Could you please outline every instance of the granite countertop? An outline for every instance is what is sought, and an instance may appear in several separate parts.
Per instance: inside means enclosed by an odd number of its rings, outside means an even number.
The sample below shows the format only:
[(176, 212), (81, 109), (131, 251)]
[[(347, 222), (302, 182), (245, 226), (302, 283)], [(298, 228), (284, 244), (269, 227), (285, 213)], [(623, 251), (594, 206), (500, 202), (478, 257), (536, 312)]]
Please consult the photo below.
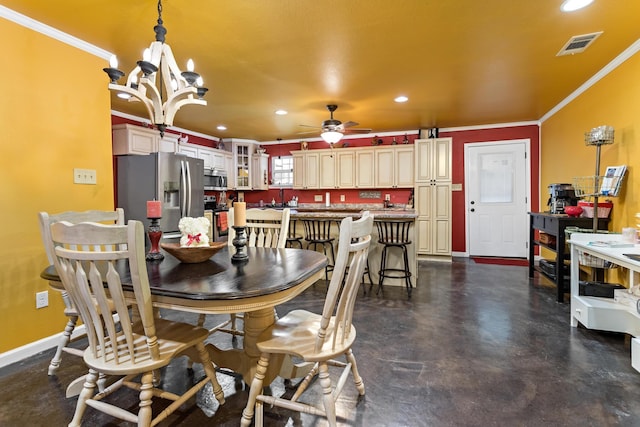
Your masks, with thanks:
[(405, 208), (404, 205), (394, 207), (384, 208), (382, 204), (337, 204), (327, 207), (321, 204), (302, 204), (297, 207), (291, 207), (291, 219), (318, 218), (341, 219), (348, 216), (359, 217), (363, 211), (368, 210), (377, 219), (413, 219), (418, 216), (414, 208)]

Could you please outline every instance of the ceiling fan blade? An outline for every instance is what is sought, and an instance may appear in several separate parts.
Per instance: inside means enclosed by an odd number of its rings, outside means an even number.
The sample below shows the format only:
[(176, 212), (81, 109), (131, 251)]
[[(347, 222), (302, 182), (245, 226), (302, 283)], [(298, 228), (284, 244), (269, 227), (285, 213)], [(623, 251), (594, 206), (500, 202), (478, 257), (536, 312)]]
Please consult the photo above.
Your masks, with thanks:
[(305, 134), (319, 134), (320, 131), (318, 130), (313, 130), (311, 131), (305, 131), (297, 132), (296, 134), (300, 135)]
[(357, 126), (359, 125), (359, 123), (351, 121), (348, 121), (344, 123), (341, 125), (345, 128)]
[(299, 126), (303, 127), (307, 127), (317, 129), (322, 129), (321, 127), (317, 126), (308, 125), (300, 124)]
[(372, 129), (368, 128), (352, 128), (346, 130), (346, 133), (368, 133), (372, 132)]

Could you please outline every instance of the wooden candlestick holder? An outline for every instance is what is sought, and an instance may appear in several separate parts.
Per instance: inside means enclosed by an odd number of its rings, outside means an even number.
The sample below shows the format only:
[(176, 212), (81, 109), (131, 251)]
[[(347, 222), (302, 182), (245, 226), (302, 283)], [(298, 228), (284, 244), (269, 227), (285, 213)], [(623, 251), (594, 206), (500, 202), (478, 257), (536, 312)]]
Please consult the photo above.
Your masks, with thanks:
[(236, 235), (232, 242), (233, 245), (236, 249), (236, 253), (232, 256), (232, 261), (244, 261), (248, 260), (248, 255), (246, 249), (247, 239), (245, 231), (246, 227), (241, 227), (233, 226), (234, 231), (235, 229)]

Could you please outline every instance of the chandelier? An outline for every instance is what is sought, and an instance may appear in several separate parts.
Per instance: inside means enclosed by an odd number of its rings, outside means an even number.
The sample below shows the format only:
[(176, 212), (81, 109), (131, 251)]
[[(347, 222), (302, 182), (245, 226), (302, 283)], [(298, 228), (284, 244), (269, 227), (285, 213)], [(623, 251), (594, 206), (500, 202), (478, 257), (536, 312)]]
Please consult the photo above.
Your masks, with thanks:
[(110, 67), (102, 69), (108, 74), (110, 80), (109, 89), (117, 92), (118, 97), (132, 101), (140, 101), (145, 105), (151, 121), (157, 127), (162, 137), (168, 126), (172, 126), (175, 115), (182, 106), (191, 104), (207, 106), (207, 102), (203, 98), (208, 89), (204, 87), (202, 77), (194, 71), (193, 61), (189, 59), (186, 71), (181, 72), (176, 62), (170, 47), (165, 41), (166, 29), (163, 25), (162, 16), (162, 4), (160, 0), (157, 7), (158, 13), (157, 24), (154, 28), (155, 40), (144, 52), (142, 60), (137, 61), (137, 66), (128, 74), (126, 85), (121, 85), (116, 82), (125, 74), (117, 68), (118, 64), (114, 54), (110, 60)]

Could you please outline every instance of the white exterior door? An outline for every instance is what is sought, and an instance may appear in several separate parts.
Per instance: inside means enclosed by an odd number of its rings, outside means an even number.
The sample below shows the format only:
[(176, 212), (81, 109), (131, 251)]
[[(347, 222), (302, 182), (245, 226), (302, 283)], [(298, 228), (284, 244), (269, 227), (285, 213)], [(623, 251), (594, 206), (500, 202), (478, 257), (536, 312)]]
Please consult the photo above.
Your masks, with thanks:
[(465, 145), (466, 173), (466, 204), (469, 256), (525, 257), (528, 255), (527, 243), (528, 237), (528, 219), (530, 184), (530, 168), (527, 158), (529, 154), (529, 139), (487, 143), (473, 143)]

